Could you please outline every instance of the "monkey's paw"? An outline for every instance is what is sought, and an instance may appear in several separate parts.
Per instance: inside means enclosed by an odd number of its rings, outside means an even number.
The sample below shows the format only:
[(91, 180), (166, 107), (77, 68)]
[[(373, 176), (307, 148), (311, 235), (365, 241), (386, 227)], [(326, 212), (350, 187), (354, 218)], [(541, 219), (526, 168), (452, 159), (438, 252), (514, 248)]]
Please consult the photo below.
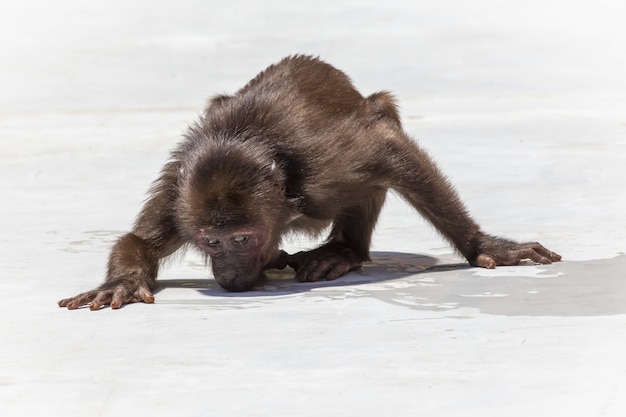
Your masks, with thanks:
[(561, 260), (561, 256), (558, 254), (549, 250), (537, 242), (523, 243), (518, 243), (504, 239), (490, 236), (484, 236), (478, 246), (477, 254), (469, 260), (471, 265), (492, 269), (498, 266), (507, 266), (519, 264), (522, 260), (527, 259), (540, 264), (550, 264)]
[(300, 252), (293, 255), (289, 256), (288, 265), (296, 271), (296, 279), (301, 282), (313, 282), (321, 279), (334, 280), (351, 271), (359, 268), (363, 263), (351, 249), (331, 244), (328, 244), (314, 250), (306, 252)]
[(154, 297), (146, 282), (127, 279), (119, 279), (114, 281), (104, 283), (97, 289), (79, 294), (73, 297), (61, 300), (57, 303), (61, 307), (66, 307), (70, 310), (89, 305), (90, 310), (98, 310), (107, 305), (114, 309), (118, 309), (124, 304), (139, 302), (154, 303)]
[(287, 267), (290, 257), (290, 255), (286, 252), (281, 250), (276, 252), (276, 253), (269, 262), (265, 265), (264, 270), (269, 269), (283, 269)]

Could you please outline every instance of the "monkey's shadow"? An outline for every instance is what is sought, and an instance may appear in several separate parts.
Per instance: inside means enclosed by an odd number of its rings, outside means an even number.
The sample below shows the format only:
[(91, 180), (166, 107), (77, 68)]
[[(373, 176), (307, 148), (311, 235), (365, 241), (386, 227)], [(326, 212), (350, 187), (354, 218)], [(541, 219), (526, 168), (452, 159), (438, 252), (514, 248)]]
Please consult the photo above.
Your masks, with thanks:
[(224, 297), (255, 297), (262, 296), (283, 295), (306, 292), (320, 288), (350, 286), (383, 282), (427, 272), (438, 272), (464, 270), (472, 267), (465, 263), (440, 263), (442, 260), (424, 255), (398, 252), (371, 252), (372, 261), (366, 264), (360, 269), (347, 274), (336, 280), (330, 281), (322, 280), (315, 282), (300, 283), (294, 279), (294, 272), (290, 267), (283, 270), (266, 270), (267, 280), (250, 291), (237, 293), (229, 292), (220, 287), (214, 279), (170, 279), (157, 281), (156, 293), (168, 288), (185, 288), (194, 289), (205, 296)]

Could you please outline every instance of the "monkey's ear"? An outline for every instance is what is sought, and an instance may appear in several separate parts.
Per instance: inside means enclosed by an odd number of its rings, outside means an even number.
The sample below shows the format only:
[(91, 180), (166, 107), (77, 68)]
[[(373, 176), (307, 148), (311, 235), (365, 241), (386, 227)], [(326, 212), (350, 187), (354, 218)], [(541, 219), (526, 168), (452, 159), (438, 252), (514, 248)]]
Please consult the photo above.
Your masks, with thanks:
[(302, 196), (291, 196), (287, 195), (286, 198), (286, 205), (292, 210), (298, 212), (302, 212), (302, 211), (304, 204), (304, 197)]
[(270, 170), (273, 176), (274, 185), (281, 195), (286, 195), (286, 184), (284, 175), (283, 171), (276, 161), (273, 160), (271, 165)]

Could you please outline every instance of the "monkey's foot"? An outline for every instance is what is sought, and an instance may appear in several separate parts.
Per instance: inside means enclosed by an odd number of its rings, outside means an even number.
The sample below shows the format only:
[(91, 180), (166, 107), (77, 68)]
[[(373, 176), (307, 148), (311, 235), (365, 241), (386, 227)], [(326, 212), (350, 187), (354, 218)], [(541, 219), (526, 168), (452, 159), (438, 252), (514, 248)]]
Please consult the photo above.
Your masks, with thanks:
[(484, 236), (478, 246), (477, 254), (472, 259), (468, 259), (473, 266), (477, 266), (492, 269), (498, 266), (518, 265), (521, 260), (527, 259), (540, 264), (549, 264), (562, 260), (560, 255), (547, 249), (538, 242), (524, 243), (519, 244), (508, 240), (490, 236)]
[(301, 282), (313, 282), (321, 279), (334, 280), (351, 271), (360, 268), (363, 263), (351, 249), (336, 245), (328, 244), (314, 250), (306, 252), (300, 252), (290, 256), (287, 264), (296, 271), (296, 279)]
[(71, 310), (87, 305), (92, 310), (98, 310), (104, 306), (109, 305), (114, 309), (118, 309), (124, 304), (139, 302), (154, 303), (154, 297), (150, 289), (147, 284), (141, 281), (126, 279), (120, 279), (111, 282), (105, 283), (99, 287), (97, 289), (79, 294), (73, 297), (61, 300), (57, 303), (61, 307), (66, 307)]

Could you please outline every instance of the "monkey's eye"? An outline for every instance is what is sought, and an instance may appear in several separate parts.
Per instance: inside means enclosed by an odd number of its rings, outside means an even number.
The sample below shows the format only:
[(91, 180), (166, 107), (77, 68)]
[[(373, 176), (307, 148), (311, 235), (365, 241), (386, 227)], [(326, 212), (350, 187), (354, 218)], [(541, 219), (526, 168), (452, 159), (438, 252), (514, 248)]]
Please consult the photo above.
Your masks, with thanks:
[(241, 235), (233, 238), (233, 242), (240, 246), (243, 246), (249, 241), (250, 237), (245, 235)]
[(207, 246), (211, 246), (213, 247), (217, 246), (221, 243), (219, 239), (206, 238), (204, 241)]

